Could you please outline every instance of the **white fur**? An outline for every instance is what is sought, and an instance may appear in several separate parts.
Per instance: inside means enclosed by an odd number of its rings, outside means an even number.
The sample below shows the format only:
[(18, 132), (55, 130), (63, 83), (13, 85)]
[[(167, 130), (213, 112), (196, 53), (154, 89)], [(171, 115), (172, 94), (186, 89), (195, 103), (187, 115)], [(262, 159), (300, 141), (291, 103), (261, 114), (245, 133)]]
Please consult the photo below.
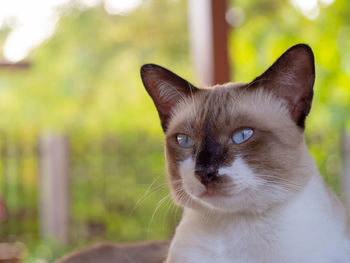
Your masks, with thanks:
[(186, 192), (190, 194), (191, 196), (195, 198), (205, 191), (205, 187), (201, 184), (199, 182), (194, 176), (194, 170), (195, 164), (192, 158), (190, 156), (189, 158), (181, 162), (179, 166), (179, 171), (183, 181), (183, 186)]
[(261, 181), (253, 172), (244, 161), (243, 159), (239, 157), (233, 163), (230, 167), (224, 167), (219, 169), (219, 176), (222, 175), (227, 175), (231, 177), (239, 189), (243, 190), (250, 189), (254, 189), (261, 185)]
[[(336, 211), (319, 174), (315, 172), (307, 184), (293, 198), (262, 213), (254, 214), (242, 212), (224, 213), (214, 208), (224, 200), (211, 202), (206, 200), (201, 203), (209, 203), (207, 210), (196, 210), (186, 207), (184, 209), (184, 214), (171, 245), (167, 263), (288, 263), (350, 263), (350, 243), (345, 234), (346, 223), (344, 215)], [(230, 167), (221, 168), (218, 174), (225, 174), (231, 177), (241, 189), (256, 189), (260, 187), (260, 180), (242, 159), (238, 158)], [(180, 174), (183, 180), (185, 191), (197, 200), (201, 200), (196, 196), (206, 189), (193, 177), (194, 164), (191, 157), (180, 164)], [(229, 201), (238, 200), (244, 203), (244, 199), (234, 197)]]

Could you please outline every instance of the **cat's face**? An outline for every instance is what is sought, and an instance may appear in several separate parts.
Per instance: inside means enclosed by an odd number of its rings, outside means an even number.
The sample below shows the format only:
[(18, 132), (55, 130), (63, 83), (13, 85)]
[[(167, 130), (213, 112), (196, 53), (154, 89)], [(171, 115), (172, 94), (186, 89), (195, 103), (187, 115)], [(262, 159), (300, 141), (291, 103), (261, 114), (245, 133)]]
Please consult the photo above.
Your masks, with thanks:
[(304, 45), (297, 45), (289, 50), (272, 66), (262, 75), (249, 84), (230, 84), (220, 85), (207, 89), (198, 89), (172, 73), (158, 66), (148, 64), (142, 68), (142, 77), (146, 88), (154, 100), (158, 110), (166, 137), (166, 155), (169, 183), (175, 201), (182, 205), (199, 209), (207, 209), (225, 212), (260, 212), (286, 200), (301, 188), (306, 182), (309, 176), (305, 170), (305, 162), (308, 158), (303, 140), (303, 131), (305, 118), (310, 109), (314, 76), (313, 56), (310, 48)]

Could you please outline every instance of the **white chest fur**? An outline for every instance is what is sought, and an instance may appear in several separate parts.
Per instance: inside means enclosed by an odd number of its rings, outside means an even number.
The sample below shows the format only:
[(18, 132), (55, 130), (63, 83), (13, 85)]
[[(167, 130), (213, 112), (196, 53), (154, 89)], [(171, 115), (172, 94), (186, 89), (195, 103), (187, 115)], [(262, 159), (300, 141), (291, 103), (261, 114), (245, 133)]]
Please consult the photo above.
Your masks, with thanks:
[(294, 263), (298, 262), (317, 263), (345, 263), (350, 262), (350, 242), (345, 236), (345, 218), (341, 210), (336, 209), (323, 184), (321, 178), (315, 175), (301, 192), (288, 203), (263, 216), (241, 215), (225, 215), (212, 212), (205, 215), (193, 210), (185, 209), (183, 219), (178, 227), (171, 246), (167, 263), (190, 263), (194, 262), (237, 263)]

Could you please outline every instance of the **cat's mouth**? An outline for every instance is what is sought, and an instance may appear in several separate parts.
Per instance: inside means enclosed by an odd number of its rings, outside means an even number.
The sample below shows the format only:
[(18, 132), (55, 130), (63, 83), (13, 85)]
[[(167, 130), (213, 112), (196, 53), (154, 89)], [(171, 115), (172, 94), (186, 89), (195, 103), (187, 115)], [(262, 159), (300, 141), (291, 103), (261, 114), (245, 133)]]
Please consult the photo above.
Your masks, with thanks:
[(223, 197), (227, 197), (228, 195), (228, 193), (221, 188), (214, 185), (207, 185), (205, 188), (205, 190), (201, 192), (198, 196), (200, 198), (206, 198)]
[(212, 190), (208, 189), (206, 190), (199, 195), (199, 198), (207, 198), (220, 197), (224, 197), (228, 195), (220, 191)]

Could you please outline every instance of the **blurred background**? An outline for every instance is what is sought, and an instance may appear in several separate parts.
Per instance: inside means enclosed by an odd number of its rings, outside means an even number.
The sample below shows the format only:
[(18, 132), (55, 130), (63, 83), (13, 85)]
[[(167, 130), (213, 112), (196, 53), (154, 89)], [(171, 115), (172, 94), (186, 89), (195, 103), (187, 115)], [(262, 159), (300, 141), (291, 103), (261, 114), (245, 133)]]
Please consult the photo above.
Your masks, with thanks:
[(300, 42), (307, 43), (314, 49), (316, 64), (316, 78), (313, 108), (307, 122), (306, 139), (312, 154), (327, 183), (338, 195), (347, 201), (347, 181), (350, 177), (349, 137), (345, 134), (350, 130), (350, 4), (347, 0), (131, 0), (13, 0), (0, 2), (0, 262), (6, 258), (12, 262), (50, 262), (72, 249), (100, 240), (107, 240), (121, 242), (170, 238), (181, 215), (181, 209), (172, 205), (167, 189), (163, 151), (163, 137), (157, 113), (140, 80), (139, 69), (143, 63), (156, 63), (168, 68), (195, 84), (206, 85), (228, 81), (250, 81), (265, 70), (273, 61), (289, 47)]

